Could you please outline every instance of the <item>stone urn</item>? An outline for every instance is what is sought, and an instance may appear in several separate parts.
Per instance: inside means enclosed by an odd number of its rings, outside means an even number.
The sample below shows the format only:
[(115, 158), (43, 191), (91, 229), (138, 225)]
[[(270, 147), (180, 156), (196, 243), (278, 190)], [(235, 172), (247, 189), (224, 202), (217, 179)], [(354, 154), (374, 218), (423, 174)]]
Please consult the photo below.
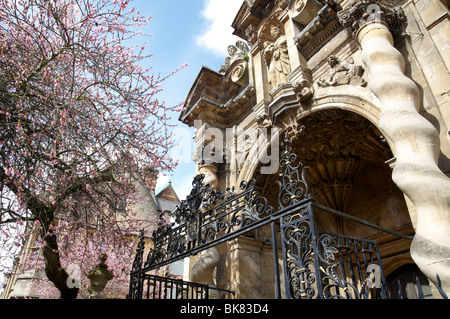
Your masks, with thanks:
[(90, 280), (92, 292), (88, 299), (107, 299), (102, 293), (106, 285), (113, 277), (112, 271), (109, 271), (107, 266), (105, 263), (108, 255), (102, 255), (100, 259), (100, 263), (93, 269), (89, 271), (87, 276)]

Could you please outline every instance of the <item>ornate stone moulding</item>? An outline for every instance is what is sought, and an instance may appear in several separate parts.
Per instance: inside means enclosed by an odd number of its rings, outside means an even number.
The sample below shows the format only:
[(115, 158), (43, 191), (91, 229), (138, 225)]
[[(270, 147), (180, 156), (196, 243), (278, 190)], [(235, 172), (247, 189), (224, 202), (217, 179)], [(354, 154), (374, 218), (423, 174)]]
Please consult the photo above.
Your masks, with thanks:
[(304, 26), (308, 25), (316, 16), (318, 11), (322, 8), (322, 4), (316, 0), (298, 0), (290, 2), (292, 3), (290, 11), (290, 17), (295, 21), (299, 23)]
[(337, 17), (338, 6), (332, 1), (328, 1), (317, 13), (314, 19), (307, 24), (306, 26), (300, 23), (301, 32), (294, 37), (294, 41), (302, 55), (307, 59), (311, 58), (318, 51), (331, 39), (340, 31), (343, 29)]
[(375, 23), (380, 22), (386, 24), (391, 32), (392, 32), (394, 37), (398, 35), (403, 29), (403, 25), (406, 20), (403, 10), (399, 7), (394, 7), (392, 3), (387, 4), (382, 1), (376, 0), (363, 0), (361, 1), (354, 1), (345, 9), (338, 12), (339, 21), (343, 26), (352, 30), (354, 38), (356, 39), (358, 31), (364, 25), (370, 23)]

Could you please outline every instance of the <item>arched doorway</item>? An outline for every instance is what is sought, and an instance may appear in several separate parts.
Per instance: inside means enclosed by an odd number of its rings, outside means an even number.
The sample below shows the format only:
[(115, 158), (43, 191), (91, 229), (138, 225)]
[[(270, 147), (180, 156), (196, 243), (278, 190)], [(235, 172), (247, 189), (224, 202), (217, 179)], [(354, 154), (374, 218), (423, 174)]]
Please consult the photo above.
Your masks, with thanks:
[[(317, 203), (393, 231), (410, 236), (414, 235), (414, 230), (403, 194), (394, 183), (391, 176), (392, 172), (390, 165), (394, 157), (380, 130), (372, 123), (360, 115), (350, 111), (339, 109), (327, 109), (310, 113), (309, 115), (299, 119), (293, 132), (297, 133), (292, 143), (292, 152), (297, 154), (303, 165), (308, 167), (305, 177), (308, 183), (310, 193)], [(411, 241), (336, 215), (325, 212), (320, 212), (315, 215), (317, 226), (321, 231), (372, 240), (378, 242), (384, 269), (389, 269), (389, 273), (398, 267), (398, 260), (413, 262), (409, 253)], [(280, 178), (277, 173), (271, 176), (254, 175), (263, 196), (269, 199), (271, 205), (276, 206), (279, 187), (276, 181)], [(268, 236), (268, 230), (260, 235)]]
[[(410, 240), (391, 231), (406, 233), (412, 229), (402, 194), (391, 182), (389, 166), (386, 162), (392, 155), (380, 137), (380, 133), (375, 126), (361, 116), (346, 110), (329, 110), (312, 113), (299, 120), (295, 129), (285, 131), (296, 135), (284, 145), (280, 160), (280, 174), (262, 176), (256, 167), (253, 180), (241, 184), (239, 193), (219, 193), (208, 184), (196, 183), (189, 197), (176, 213), (183, 223), (175, 228), (163, 228), (157, 231), (154, 248), (150, 252), (142, 267), (142, 251), (136, 258), (137, 262), (130, 285), (130, 297), (142, 297), (145, 278), (139, 275), (175, 260), (189, 256), (226, 243), (224, 254), (219, 254), (218, 263), (211, 266), (212, 271), (217, 266), (215, 277), (218, 288), (236, 292), (237, 298), (248, 297), (250, 292), (257, 298), (373, 298), (386, 297), (386, 280), (375, 292), (369, 284), (369, 272), (373, 270), (383, 273), (384, 264), (391, 263), (391, 269), (398, 267), (399, 257), (410, 262), (409, 251)], [(215, 205), (206, 211), (200, 210), (200, 204), (205, 201)], [(304, 173), (300, 162), (309, 166), (308, 173)], [(345, 210), (345, 214), (336, 214), (338, 209)], [(225, 281), (233, 283), (232, 287), (225, 286)], [(199, 174), (200, 182), (206, 176)], [(367, 220), (373, 225), (368, 227)]]

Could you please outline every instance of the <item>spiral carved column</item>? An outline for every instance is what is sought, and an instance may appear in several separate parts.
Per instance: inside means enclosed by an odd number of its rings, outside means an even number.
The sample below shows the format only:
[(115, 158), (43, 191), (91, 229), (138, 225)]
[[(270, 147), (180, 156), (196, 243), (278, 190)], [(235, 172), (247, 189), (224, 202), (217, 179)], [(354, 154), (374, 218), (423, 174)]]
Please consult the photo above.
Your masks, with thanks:
[[(412, 202), (416, 208), (417, 216), (416, 234), (411, 246), (411, 256), (424, 274), (436, 284), (436, 273), (440, 276), (444, 290), (450, 292), (450, 180), (439, 168), (437, 164), (440, 148), (439, 135), (434, 126), (419, 114), (420, 102), (420, 96), (418, 88), (414, 82), (404, 74), (405, 62), (402, 55), (393, 45), (393, 37), (386, 23), (382, 19), (362, 22), (360, 17), (356, 37), (361, 47), (363, 62), (370, 72), (369, 89), (378, 97), (382, 105), (382, 111), (379, 123), (380, 127), (393, 144), (396, 157), (396, 162), (392, 175), (393, 180)], [(386, 17), (385, 8), (378, 7), (380, 17)], [(365, 1), (373, 5), (377, 1)]]

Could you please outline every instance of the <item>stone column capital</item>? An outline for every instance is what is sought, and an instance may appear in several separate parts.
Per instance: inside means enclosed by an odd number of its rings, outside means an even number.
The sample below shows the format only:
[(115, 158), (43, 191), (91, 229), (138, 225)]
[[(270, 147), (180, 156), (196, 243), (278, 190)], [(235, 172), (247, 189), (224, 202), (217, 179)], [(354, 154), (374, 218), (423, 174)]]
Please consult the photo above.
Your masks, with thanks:
[(401, 30), (401, 26), (405, 20), (405, 16), (402, 9), (385, 4), (381, 1), (377, 0), (354, 0), (347, 8), (342, 10), (337, 13), (340, 22), (343, 26), (352, 30), (354, 38), (356, 39), (358, 31), (365, 25), (373, 23), (378, 23), (385, 24), (391, 32)]

